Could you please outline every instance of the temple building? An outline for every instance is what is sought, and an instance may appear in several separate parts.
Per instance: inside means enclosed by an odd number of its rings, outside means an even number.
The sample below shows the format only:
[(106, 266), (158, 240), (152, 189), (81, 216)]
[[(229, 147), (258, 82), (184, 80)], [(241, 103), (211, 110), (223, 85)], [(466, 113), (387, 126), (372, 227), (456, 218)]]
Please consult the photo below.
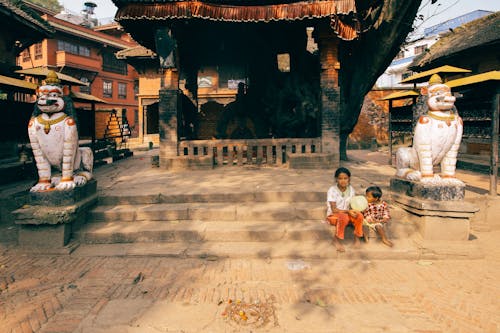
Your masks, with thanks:
[(354, 0), (296, 2), (292, 1), (224, 1), (210, 2), (188, 1), (131, 1), (115, 0), (118, 10), (115, 19), (145, 48), (118, 52), (118, 57), (126, 60), (141, 73), (141, 82), (149, 81), (149, 91), (139, 89), (140, 102), (147, 119), (154, 118), (157, 107), (160, 142), (160, 166), (167, 168), (210, 168), (214, 166), (250, 164), (287, 164), (291, 167), (335, 167), (339, 162), (339, 116), (340, 90), (338, 78), (340, 66), (338, 54), (340, 40), (352, 40), (357, 36), (356, 23), (352, 16), (356, 12)]

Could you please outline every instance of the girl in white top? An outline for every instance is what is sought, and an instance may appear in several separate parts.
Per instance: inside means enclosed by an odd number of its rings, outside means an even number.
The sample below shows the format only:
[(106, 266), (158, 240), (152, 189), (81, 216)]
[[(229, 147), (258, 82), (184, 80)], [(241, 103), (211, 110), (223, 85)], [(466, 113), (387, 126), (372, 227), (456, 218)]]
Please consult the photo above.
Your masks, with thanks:
[(354, 243), (355, 247), (360, 247), (360, 242), (359, 238), (364, 236), (362, 227), (363, 223), (363, 215), (358, 211), (350, 209), (350, 201), (355, 195), (354, 189), (350, 184), (351, 173), (347, 168), (341, 167), (336, 170), (335, 175), (336, 185), (330, 187), (327, 193), (327, 221), (336, 228), (332, 231), (334, 243), (338, 252), (344, 252), (345, 250), (341, 242), (344, 238), (345, 227), (351, 222), (354, 226)]

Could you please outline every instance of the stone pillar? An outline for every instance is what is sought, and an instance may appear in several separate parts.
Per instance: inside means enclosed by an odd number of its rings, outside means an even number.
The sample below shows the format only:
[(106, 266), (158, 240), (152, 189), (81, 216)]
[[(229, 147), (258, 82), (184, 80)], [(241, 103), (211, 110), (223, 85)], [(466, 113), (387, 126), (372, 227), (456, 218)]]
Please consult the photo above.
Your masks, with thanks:
[(178, 154), (177, 114), (178, 90), (169, 87), (160, 89), (159, 94), (159, 127), (160, 149), (160, 166), (168, 169), (171, 168), (172, 160), (177, 158)]
[(338, 167), (340, 158), (339, 153), (339, 144), (340, 140), (339, 136), (340, 130), (339, 118), (340, 114), (340, 90), (338, 78), (338, 74), (340, 67), (338, 59), (338, 54), (339, 40), (329, 26), (322, 26), (315, 29), (315, 38), (318, 45), (321, 68), (320, 78), (321, 92), (321, 108), (322, 112), (321, 129), (321, 152), (330, 157), (331, 162), (329, 167)]

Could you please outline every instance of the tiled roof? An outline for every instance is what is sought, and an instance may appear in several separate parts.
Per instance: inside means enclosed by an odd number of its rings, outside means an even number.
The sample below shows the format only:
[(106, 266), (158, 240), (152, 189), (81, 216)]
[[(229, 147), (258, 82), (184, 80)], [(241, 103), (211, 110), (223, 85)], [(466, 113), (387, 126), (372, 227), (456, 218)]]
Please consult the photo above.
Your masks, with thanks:
[(18, 21), (25, 25), (30, 26), (39, 31), (47, 35), (50, 35), (54, 33), (54, 29), (43, 19), (35, 12), (25, 5), (20, 1), (15, 2), (7, 0), (0, 0), (0, 11), (9, 14), (14, 14)]
[(132, 47), (137, 46), (137, 43), (129, 42), (115, 37), (92, 29), (77, 25), (51, 16), (47, 16), (47, 19), (51, 26), (55, 28), (56, 30), (65, 32), (79, 37), (84, 39), (91, 40), (104, 44), (112, 46), (119, 49), (124, 49)]
[(416, 57), (410, 66), (411, 69), (419, 70), (419, 68), (427, 67), (436, 59), (458, 53), (465, 50), (484, 45), (493, 44), (498, 44), (500, 40), (500, 11), (495, 13), (470, 22), (454, 29), (446, 34), (427, 51)]
[(143, 46), (138, 46), (136, 47), (135, 47), (119, 51), (116, 53), (116, 57), (119, 59), (136, 58), (154, 58), (156, 57), (156, 53), (155, 53), (149, 49)]

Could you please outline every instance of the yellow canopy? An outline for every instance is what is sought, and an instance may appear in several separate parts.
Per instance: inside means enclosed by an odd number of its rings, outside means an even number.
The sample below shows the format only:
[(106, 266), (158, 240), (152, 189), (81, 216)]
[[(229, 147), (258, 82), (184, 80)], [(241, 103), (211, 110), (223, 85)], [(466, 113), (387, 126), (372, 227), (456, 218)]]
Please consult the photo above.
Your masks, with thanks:
[(488, 81), (496, 81), (500, 80), (500, 71), (489, 71), (491, 72), (487, 72), (458, 79), (449, 81), (445, 83), (451, 88), (454, 88), (468, 85), (480, 83)]
[(420, 83), (428, 81), (428, 80), (433, 74), (450, 73), (450, 74), (455, 73), (466, 73), (471, 72), (470, 70), (452, 66), (446, 65), (439, 67), (429, 70), (415, 74), (399, 82), (402, 83)]
[(26, 91), (30, 93), (34, 93), (37, 87), (37, 85), (30, 82), (10, 77), (6, 76), (0, 75), (0, 86), (4, 86), (9, 89), (12, 90)]
[(390, 94), (380, 99), (381, 100), (393, 100), (409, 98), (416, 97), (420, 94), (412, 90), (406, 90), (404, 91), (398, 91)]
[[(34, 67), (34, 68), (18, 70), (16, 73), (24, 74), (27, 75), (40, 78), (45, 78), (51, 69), (44, 67)], [(76, 85), (79, 86), (88, 86), (88, 83), (86, 83), (66, 74), (60, 73), (61, 72), (56, 72), (57, 75), (62, 84), (72, 86)]]
[(70, 96), (73, 100), (74, 101), (81, 102), (100, 103), (107, 103), (107, 102), (92, 95), (84, 93), (79, 92), (71, 91)]

